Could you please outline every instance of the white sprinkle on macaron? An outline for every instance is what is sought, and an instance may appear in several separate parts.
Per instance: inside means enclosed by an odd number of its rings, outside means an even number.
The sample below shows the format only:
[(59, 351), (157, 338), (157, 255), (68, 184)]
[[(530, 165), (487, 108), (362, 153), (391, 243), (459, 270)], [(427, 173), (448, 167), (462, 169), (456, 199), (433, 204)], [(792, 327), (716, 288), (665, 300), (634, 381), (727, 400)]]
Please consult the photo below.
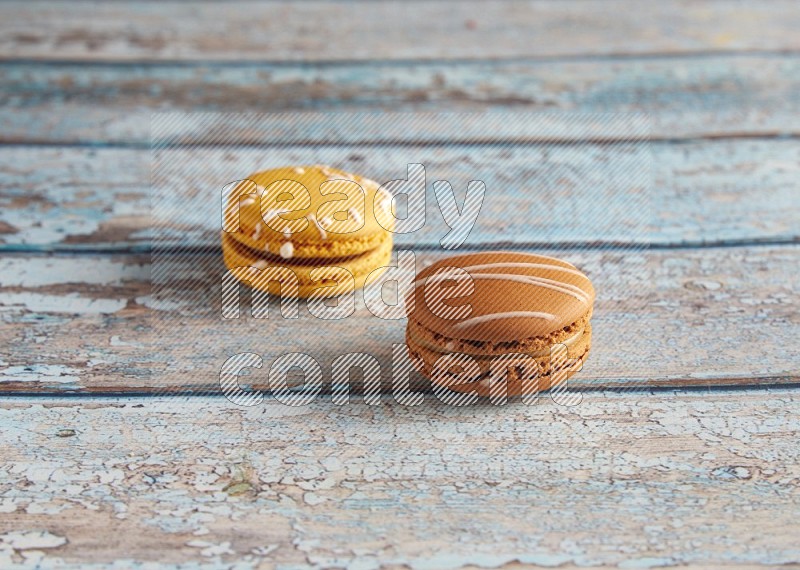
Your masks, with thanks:
[(286, 242), (281, 245), (279, 253), (281, 257), (285, 259), (289, 259), (293, 257), (294, 251), (294, 247), (292, 242)]

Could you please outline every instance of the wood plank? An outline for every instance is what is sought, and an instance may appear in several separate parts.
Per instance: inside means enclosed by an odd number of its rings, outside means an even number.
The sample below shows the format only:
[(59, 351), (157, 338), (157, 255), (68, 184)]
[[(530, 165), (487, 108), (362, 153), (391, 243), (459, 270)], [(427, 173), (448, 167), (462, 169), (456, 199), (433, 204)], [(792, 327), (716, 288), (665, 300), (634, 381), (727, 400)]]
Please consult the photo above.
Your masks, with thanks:
[[(284, 320), (273, 310), (269, 319), (254, 319), (246, 309), (241, 320), (222, 320), (219, 310), (221, 262), (217, 255), (187, 254), (171, 262), (170, 283), (158, 287), (156, 299), (150, 286), (150, 268), (146, 256), (41, 256), (7, 255), (0, 259), (0, 311), (5, 325), (0, 329), (0, 387), (4, 393), (163, 392), (218, 392), (219, 369), (229, 355), (247, 351), (262, 355), (265, 365), (247, 381), (258, 389), (267, 389), (269, 365), (281, 354), (304, 351), (320, 362), (326, 382), (330, 382), (330, 364), (336, 356), (355, 351), (374, 355), (380, 363), (387, 389), (391, 385), (391, 343), (403, 343), (405, 322), (380, 319), (365, 309), (363, 293), (356, 294), (356, 313), (338, 321), (322, 321), (301, 307), (299, 320)], [(800, 333), (798, 311), (800, 246), (762, 246), (628, 252), (582, 249), (555, 253), (575, 263), (592, 278), (598, 292), (593, 321), (593, 353), (573, 385), (580, 388), (640, 389), (658, 386), (728, 386), (797, 383), (800, 379), (794, 341)], [(443, 254), (417, 251), (417, 264), (420, 269)], [(412, 384), (423, 390), (428, 382), (412, 374)]]
[[(544, 62), (532, 60), (477, 62), (367, 62), (333, 65), (223, 64), (147, 64), (113, 65), (0, 63), (0, 82), (6, 87), (0, 95), (0, 143), (67, 143), (148, 145), (150, 138), (150, 122), (153, 111), (242, 112), (325, 110), (456, 110), (467, 111), (508, 109), (537, 112), (614, 113), (642, 112), (648, 114), (652, 139), (734, 136), (800, 136), (800, 56), (790, 54), (779, 56), (763, 55), (645, 58)], [(492, 129), (469, 130), (467, 117), (462, 119), (461, 127), (448, 134), (449, 140), (536, 135), (528, 131), (514, 132), (515, 122), (499, 123)], [(276, 132), (251, 124), (237, 135), (238, 143), (259, 144), (275, 140)], [(366, 127), (337, 132), (336, 141), (367, 142), (386, 136), (383, 131)], [(203, 140), (193, 121), (172, 125), (175, 137)], [(414, 140), (442, 137), (434, 126), (422, 120), (413, 131)], [(610, 138), (621, 135), (609, 120), (593, 135)], [(227, 127), (217, 124), (212, 135)]]
[(374, 568), (380, 563), (402, 568), (661, 567), (792, 567), (800, 563), (795, 530), (800, 501), (799, 391), (783, 389), (702, 393), (588, 394), (580, 405), (569, 409), (544, 398), (536, 405), (449, 407), (432, 400), (414, 409), (396, 404), (335, 406), (325, 399), (300, 408), (271, 403), (249, 409), (210, 399), (156, 403), (152, 399), (8, 400), (0, 403), (0, 420), (4, 428), (0, 452), (6, 462), (0, 496), (0, 564), (101, 568), (123, 555), (129, 568), (190, 566)]
[(86, 60), (217, 60), (326, 61), (380, 59), (429, 59), (600, 56), (623, 54), (669, 54), (800, 49), (796, 31), (800, 25), (800, 15), (793, 0), (777, 0), (767, 3), (664, 1), (641, 6), (622, 0), (603, 2), (561, 1), (509, 2), (475, 0), (455, 3), (444, 0), (409, 6), (392, 2), (228, 2), (224, 4), (166, 1), (135, 4), (80, 2), (27, 2), (21, 1), (0, 3), (0, 52), (3, 58)]
[[(218, 188), (255, 170), (288, 163), (326, 162), (385, 181), (405, 176), (408, 162), (426, 164), (428, 183), (426, 226), (416, 233), (395, 236), (398, 244), (436, 248), (447, 229), (430, 186), (435, 179), (450, 179), (460, 201), (467, 181), (474, 178), (486, 181), (488, 198), (466, 245), (517, 243), (545, 247), (555, 242), (618, 241), (635, 245), (653, 244), (657, 246), (798, 240), (796, 182), (800, 161), (800, 142), (793, 140), (727, 140), (625, 146), (592, 144), (569, 147), (546, 144), (530, 146), (359, 146), (293, 147), (269, 149), (184, 149), (168, 153), (179, 167), (160, 167), (162, 183), (183, 193), (193, 208), (182, 211), (180, 220), (160, 219), (160, 227), (175, 222), (180, 229), (178, 246), (217, 246)], [(129, 149), (5, 147), (0, 180), (0, 250), (60, 250), (149, 248), (152, 239), (150, 199), (150, 151)], [(568, 202), (551, 200), (548, 220), (533, 196), (560, 196), (562, 190), (587, 198), (581, 205), (589, 208), (593, 197), (603, 195), (606, 204), (619, 203), (616, 214), (573, 216)], [(652, 188), (648, 195), (633, 195), (637, 181)], [(200, 190), (214, 197), (202, 202), (189, 196)], [(629, 220), (629, 227), (614, 227)]]

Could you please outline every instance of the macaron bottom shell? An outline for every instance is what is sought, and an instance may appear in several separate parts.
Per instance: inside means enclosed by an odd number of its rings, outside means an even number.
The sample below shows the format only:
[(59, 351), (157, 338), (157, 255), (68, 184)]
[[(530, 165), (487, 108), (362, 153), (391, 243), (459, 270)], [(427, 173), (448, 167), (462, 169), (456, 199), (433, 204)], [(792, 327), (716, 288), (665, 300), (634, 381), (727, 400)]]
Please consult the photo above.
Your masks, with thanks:
[[(377, 277), (386, 269), (391, 260), (393, 242), (390, 234), (386, 234), (377, 246), (370, 250), (350, 256), (309, 258), (285, 258), (265, 251), (261, 251), (248, 247), (224, 232), (222, 238), (223, 257), (225, 265), (238, 280), (247, 283), (254, 289), (264, 291), (278, 291), (270, 283), (276, 281), (281, 283), (280, 295), (307, 298), (311, 296), (326, 298), (338, 296), (363, 287), (368, 276)], [(297, 278), (297, 287), (293, 288), (290, 283), (287, 271), (291, 271)]]
[[(437, 383), (434, 373), (434, 366), (438, 359), (447, 354), (465, 354), (474, 360), (480, 370), (478, 375), (471, 377), (464, 377), (464, 373), (452, 376), (445, 373), (446, 386), (449, 390), (462, 393), (474, 392), (483, 397), (490, 397), (490, 369), (493, 361), (508, 358), (500, 368), (506, 376), (508, 396), (518, 396), (547, 390), (552, 387), (554, 377), (553, 372), (558, 370), (557, 379), (561, 383), (580, 371), (590, 351), (592, 331), (590, 323), (586, 322), (581, 331), (572, 336), (573, 340), (562, 343), (566, 350), (566, 359), (556, 356), (551, 363), (551, 348), (530, 353), (515, 352), (484, 354), (467, 354), (446, 348), (453, 345), (452, 341), (442, 340), (437, 346), (415, 335), (415, 327), (410, 325), (406, 333), (406, 342), (410, 358), (420, 373)], [(528, 360), (521, 358), (516, 363), (511, 354), (522, 354), (535, 360), (538, 366), (538, 380), (534, 381), (530, 380), (530, 372), (522, 365)]]

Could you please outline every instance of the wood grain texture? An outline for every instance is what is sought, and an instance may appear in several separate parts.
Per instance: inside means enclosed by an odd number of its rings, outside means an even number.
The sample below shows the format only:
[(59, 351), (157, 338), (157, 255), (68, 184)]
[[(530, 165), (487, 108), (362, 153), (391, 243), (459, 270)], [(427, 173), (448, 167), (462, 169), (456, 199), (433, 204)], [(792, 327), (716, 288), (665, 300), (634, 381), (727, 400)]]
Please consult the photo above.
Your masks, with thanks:
[[(172, 261), (167, 283), (151, 290), (147, 257), (72, 255), (51, 257), (8, 255), (0, 260), (0, 313), (5, 321), (0, 333), (0, 386), (4, 393), (158, 392), (162, 391), (219, 392), (219, 369), (231, 354), (248, 351), (261, 355), (265, 365), (244, 381), (260, 390), (268, 388), (269, 366), (280, 355), (303, 351), (320, 362), (325, 382), (330, 382), (331, 361), (339, 355), (357, 351), (373, 355), (380, 362), (386, 388), (391, 387), (391, 344), (404, 341), (405, 320), (381, 320), (365, 309), (362, 292), (356, 295), (356, 312), (343, 320), (321, 321), (301, 306), (299, 320), (282, 319), (274, 306), (268, 320), (251, 318), (247, 308), (239, 320), (223, 320), (220, 315), (220, 261), (216, 255), (186, 255)], [(800, 333), (798, 265), (800, 246), (715, 248), (637, 252), (582, 250), (552, 253), (574, 262), (591, 277), (598, 293), (593, 320), (593, 353), (572, 385), (582, 388), (644, 389), (653, 386), (731, 386), (797, 383), (800, 378), (794, 340)], [(417, 251), (417, 264), (420, 269), (442, 254)], [(414, 373), (410, 381), (423, 390), (428, 383)], [(156, 274), (165, 275), (161, 264)]]
[[(150, 139), (150, 121), (153, 111), (215, 111), (238, 112), (323, 110), (461, 110), (511, 109), (518, 111), (595, 113), (648, 113), (652, 139), (669, 139), (699, 137), (800, 135), (800, 56), (788, 54), (691, 57), (594, 59), (555, 62), (530, 60), (479, 62), (361, 62), (332, 65), (235, 63), (217, 64), (102, 64), (94, 65), (59, 63), (0, 63), (0, 81), (5, 87), (0, 96), (0, 143), (67, 143), (147, 145)], [(252, 125), (239, 141), (259, 145), (275, 136)], [(339, 136), (359, 137), (361, 143), (382, 134), (361, 129), (342, 132)], [(175, 124), (176, 136), (199, 136), (185, 124)], [(429, 125), (421, 121), (412, 136), (424, 139)], [(608, 123), (604, 132), (595, 133), (608, 138), (620, 135)], [(470, 134), (457, 130), (448, 134), (453, 141)], [(503, 138), (498, 128), (480, 135)]]
[(577, 407), (565, 408), (543, 397), (536, 405), (449, 407), (433, 400), (413, 409), (396, 404), (336, 406), (324, 399), (303, 408), (271, 403), (248, 409), (211, 399), (155, 401), (148, 399), (53, 400), (17, 399), (0, 402), (0, 421), (6, 428), (0, 451), (6, 461), (0, 493), (0, 566), (95, 568), (122, 557), (129, 568), (199, 567), (274, 568), (310, 567), (447, 569), (454, 568), (587, 567), (795, 567), (800, 561), (795, 532), (800, 503), (799, 391), (773, 390), (694, 393), (590, 394)]
[(767, 3), (663, 1), (636, 6), (620, 0), (606, 2), (558, 1), (511, 2), (489, 1), (452, 2), (441, 0), (434, 2), (403, 4), (391, 2), (228, 2), (222, 4), (167, 1), (127, 4), (88, 2), (4, 2), (0, 7), (0, 53), (6, 58), (85, 60), (188, 60), (325, 61), (379, 59), (423, 59), (545, 57), (589, 55), (690, 53), (714, 51), (800, 50), (796, 29), (800, 26), (800, 12), (793, 0), (777, 0)]
[[(800, 290), (797, 182), (800, 165), (800, 10), (794, 0), (629, 3), (624, 1), (316, 2), (167, 2), (0, 2), (0, 426), (0, 568), (249, 568), (446, 569), (721, 567), (800, 568), (796, 531), (800, 518), (800, 359)], [(448, 178), (460, 196), (469, 177), (486, 179), (490, 198), (467, 245), (547, 250), (575, 262), (591, 276), (598, 291), (592, 355), (571, 387), (583, 390), (580, 406), (557, 406), (546, 393), (533, 405), (447, 407), (428, 390), (420, 407), (401, 406), (388, 392), (372, 407), (355, 391), (347, 405), (334, 405), (327, 394), (304, 407), (282, 406), (268, 392), (270, 363), (282, 353), (304, 351), (318, 359), (328, 384), (333, 357), (358, 350), (377, 357), (388, 390), (392, 343), (402, 343), (405, 322), (377, 319), (358, 294), (356, 314), (342, 321), (319, 321), (303, 306), (297, 322), (278, 318), (221, 320), (216, 220), (201, 208), (217, 200), (221, 179), (271, 165), (307, 161), (313, 156), (382, 181), (403, 176), (407, 162), (424, 162), (432, 179)], [(189, 215), (171, 224), (179, 249), (167, 274), (143, 252), (154, 246), (150, 204), (151, 112), (290, 112), (268, 129), (233, 114), (160, 123), (160, 133), (183, 145), (153, 179), (175, 190)], [(304, 146), (287, 145), (310, 110), (415, 111), (416, 126), (400, 136), (362, 124), (304, 129)], [(202, 395), (218, 391), (218, 372), (227, 355), (246, 350), (261, 354), (265, 364), (241, 379), (265, 399), (249, 409)], [(431, 124), (422, 111), (553, 111), (534, 132), (512, 119), (491, 129), (465, 115), (446, 129)], [(398, 249), (415, 248), (419, 268), (431, 263), (446, 229), (430, 192), (425, 231), (397, 239)], [(540, 207), (548, 190), (572, 195), (591, 186), (601, 207), (581, 202), (582, 216)], [(629, 139), (648, 114), (653, 141), (647, 170)], [(645, 173), (651, 175), (650, 216), (643, 219), (635, 188)], [(590, 129), (563, 130), (565, 112), (597, 116)], [(603, 120), (603, 113), (630, 113), (628, 123)], [(428, 383), (412, 374), (412, 387), (427, 391)]]
[[(467, 244), (518, 244), (620, 240), (625, 243), (670, 246), (685, 244), (791, 241), (798, 239), (796, 182), (800, 161), (800, 144), (796, 141), (730, 140), (629, 147), (630, 154), (616, 145), (582, 145), (570, 148), (548, 145), (432, 148), (351, 146), (306, 148), (186, 150), (168, 154), (180, 166), (159, 168), (164, 184), (173, 187), (193, 205), (183, 218), (170, 220), (180, 229), (179, 246), (217, 246), (219, 188), (230, 181), (270, 166), (289, 163), (328, 162), (382, 181), (405, 177), (408, 162), (421, 162), (428, 167), (427, 225), (419, 232), (396, 236), (397, 243), (419, 247), (437, 246), (447, 229), (430, 186), (434, 179), (450, 179), (460, 202), (468, 179), (484, 179), (488, 189), (484, 206)], [(149, 247), (152, 234), (149, 150), (119, 149), (5, 147), (0, 172), (0, 250), (49, 250), (74, 251), (103, 248), (113, 250)], [(550, 200), (543, 211), (541, 201), (544, 196), (585, 197), (580, 207), (598, 210), (593, 197), (605, 196), (604, 209), (617, 202), (619, 206), (612, 215), (574, 217), (565, 209), (571, 202)], [(650, 188), (649, 197), (631, 194), (637, 180)], [(629, 227), (615, 228), (614, 223), (629, 220)], [(630, 173), (619, 177), (620, 169), (631, 165)], [(629, 197), (640, 209), (630, 208)]]

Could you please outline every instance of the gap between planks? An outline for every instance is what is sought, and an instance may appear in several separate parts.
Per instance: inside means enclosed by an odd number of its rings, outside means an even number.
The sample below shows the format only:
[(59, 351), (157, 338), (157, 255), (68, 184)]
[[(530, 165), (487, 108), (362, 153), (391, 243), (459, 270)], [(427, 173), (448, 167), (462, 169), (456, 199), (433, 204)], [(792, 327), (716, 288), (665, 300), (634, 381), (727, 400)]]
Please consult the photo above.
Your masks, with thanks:
[[(40, 139), (9, 138), (0, 140), (0, 147), (14, 148), (75, 149), (100, 150), (109, 149), (150, 151), (155, 150), (265, 150), (292, 147), (312, 149), (322, 145), (333, 148), (358, 147), (368, 149), (403, 147), (435, 148), (445, 146), (453, 148), (505, 147), (511, 145), (522, 147), (544, 145), (555, 147), (577, 147), (589, 144), (609, 146), (637, 143), (655, 143), (667, 145), (677, 145), (706, 142), (748, 140), (769, 142), (800, 141), (800, 133), (780, 133), (773, 131), (693, 135), (685, 137), (673, 137), (649, 136), (645, 139), (616, 136), (581, 137), (567, 140), (558, 137), (504, 138), (488, 138), (472, 142), (444, 139), (424, 141), (377, 141), (367, 138), (338, 143), (334, 141), (324, 142), (313, 140), (285, 143), (205, 143), (177, 142), (164, 145), (155, 145), (149, 142), (96, 140), (58, 141)], [(502, 112), (501, 108), (490, 108), (486, 112)]]
[[(775, 377), (758, 377), (759, 383), (742, 382), (743, 378), (717, 378), (713, 384), (697, 385), (631, 385), (622, 389), (584, 385), (578, 390), (581, 394), (604, 397), (614, 394), (623, 397), (639, 398), (643, 396), (661, 397), (668, 395), (675, 397), (696, 394), (725, 395), (740, 392), (755, 393), (764, 392), (771, 393), (777, 390), (793, 391), (800, 390), (800, 376), (777, 376)], [(61, 390), (19, 391), (7, 391), (0, 389), (0, 406), (3, 402), (14, 403), (18, 401), (31, 400), (38, 403), (42, 400), (71, 402), (76, 401), (87, 401), (111, 402), (128, 401), (133, 404), (143, 401), (155, 401), (174, 398), (225, 403), (230, 403), (223, 395), (204, 392), (178, 391), (159, 393), (132, 390), (106, 391), (79, 391), (72, 393)], [(313, 401), (338, 406), (332, 402), (332, 393), (325, 387)], [(417, 390), (426, 396), (426, 402), (437, 402), (436, 394), (429, 388), (418, 386)], [(275, 401), (271, 390), (263, 389), (265, 399), (262, 405), (281, 405)], [(382, 392), (381, 403), (401, 404), (393, 400), (391, 392)], [(508, 404), (512, 405), (521, 403), (520, 398), (510, 398)], [(551, 396), (550, 391), (542, 391), (539, 397), (545, 399)], [(485, 405), (489, 403), (486, 399), (478, 400), (475, 405)], [(360, 403), (361, 394), (355, 394), (356, 400)]]
[[(581, 242), (470, 242), (469, 249), (474, 250), (500, 249), (514, 251), (562, 251), (572, 249), (584, 251), (634, 252), (640, 253), (652, 250), (657, 251), (668, 250), (672, 251), (725, 248), (791, 246), (800, 244), (800, 237), (778, 239), (766, 238), (762, 239), (752, 238), (736, 240), (713, 240), (687, 241), (679, 243), (616, 242), (593, 241)], [(34, 256), (47, 256), (52, 254), (80, 256), (111, 255), (129, 254), (133, 255), (152, 254), (153, 246), (146, 244), (123, 246), (84, 246), (77, 244), (68, 246), (24, 244), (0, 245), (0, 254), (20, 254)], [(219, 248), (212, 246), (203, 247), (183, 247), (171, 249), (169, 251), (191, 254), (219, 255)], [(395, 244), (393, 252), (411, 249), (423, 252), (445, 252), (439, 244), (402, 245)], [(452, 254), (458, 254), (458, 250), (452, 250)]]
[(739, 51), (717, 50), (702, 50), (682, 52), (641, 52), (633, 53), (621, 51), (602, 54), (587, 53), (568, 55), (481, 57), (457, 57), (444, 59), (426, 58), (404, 59), (400, 58), (340, 59), (297, 60), (243, 59), (216, 60), (212, 59), (112, 59), (85, 60), (77, 59), (48, 59), (4, 57), (0, 54), (0, 65), (42, 67), (72, 66), (85, 68), (148, 67), (173, 67), (192, 68), (199, 67), (222, 68), (240, 67), (247, 68), (284, 68), (317, 69), (359, 66), (392, 66), (403, 67), (415, 65), (456, 65), (495, 64), (499, 65), (513, 63), (527, 64), (613, 62), (620, 60), (666, 60), (761, 57), (781, 59), (800, 55), (800, 48), (774, 49), (759, 49), (755, 47)]

